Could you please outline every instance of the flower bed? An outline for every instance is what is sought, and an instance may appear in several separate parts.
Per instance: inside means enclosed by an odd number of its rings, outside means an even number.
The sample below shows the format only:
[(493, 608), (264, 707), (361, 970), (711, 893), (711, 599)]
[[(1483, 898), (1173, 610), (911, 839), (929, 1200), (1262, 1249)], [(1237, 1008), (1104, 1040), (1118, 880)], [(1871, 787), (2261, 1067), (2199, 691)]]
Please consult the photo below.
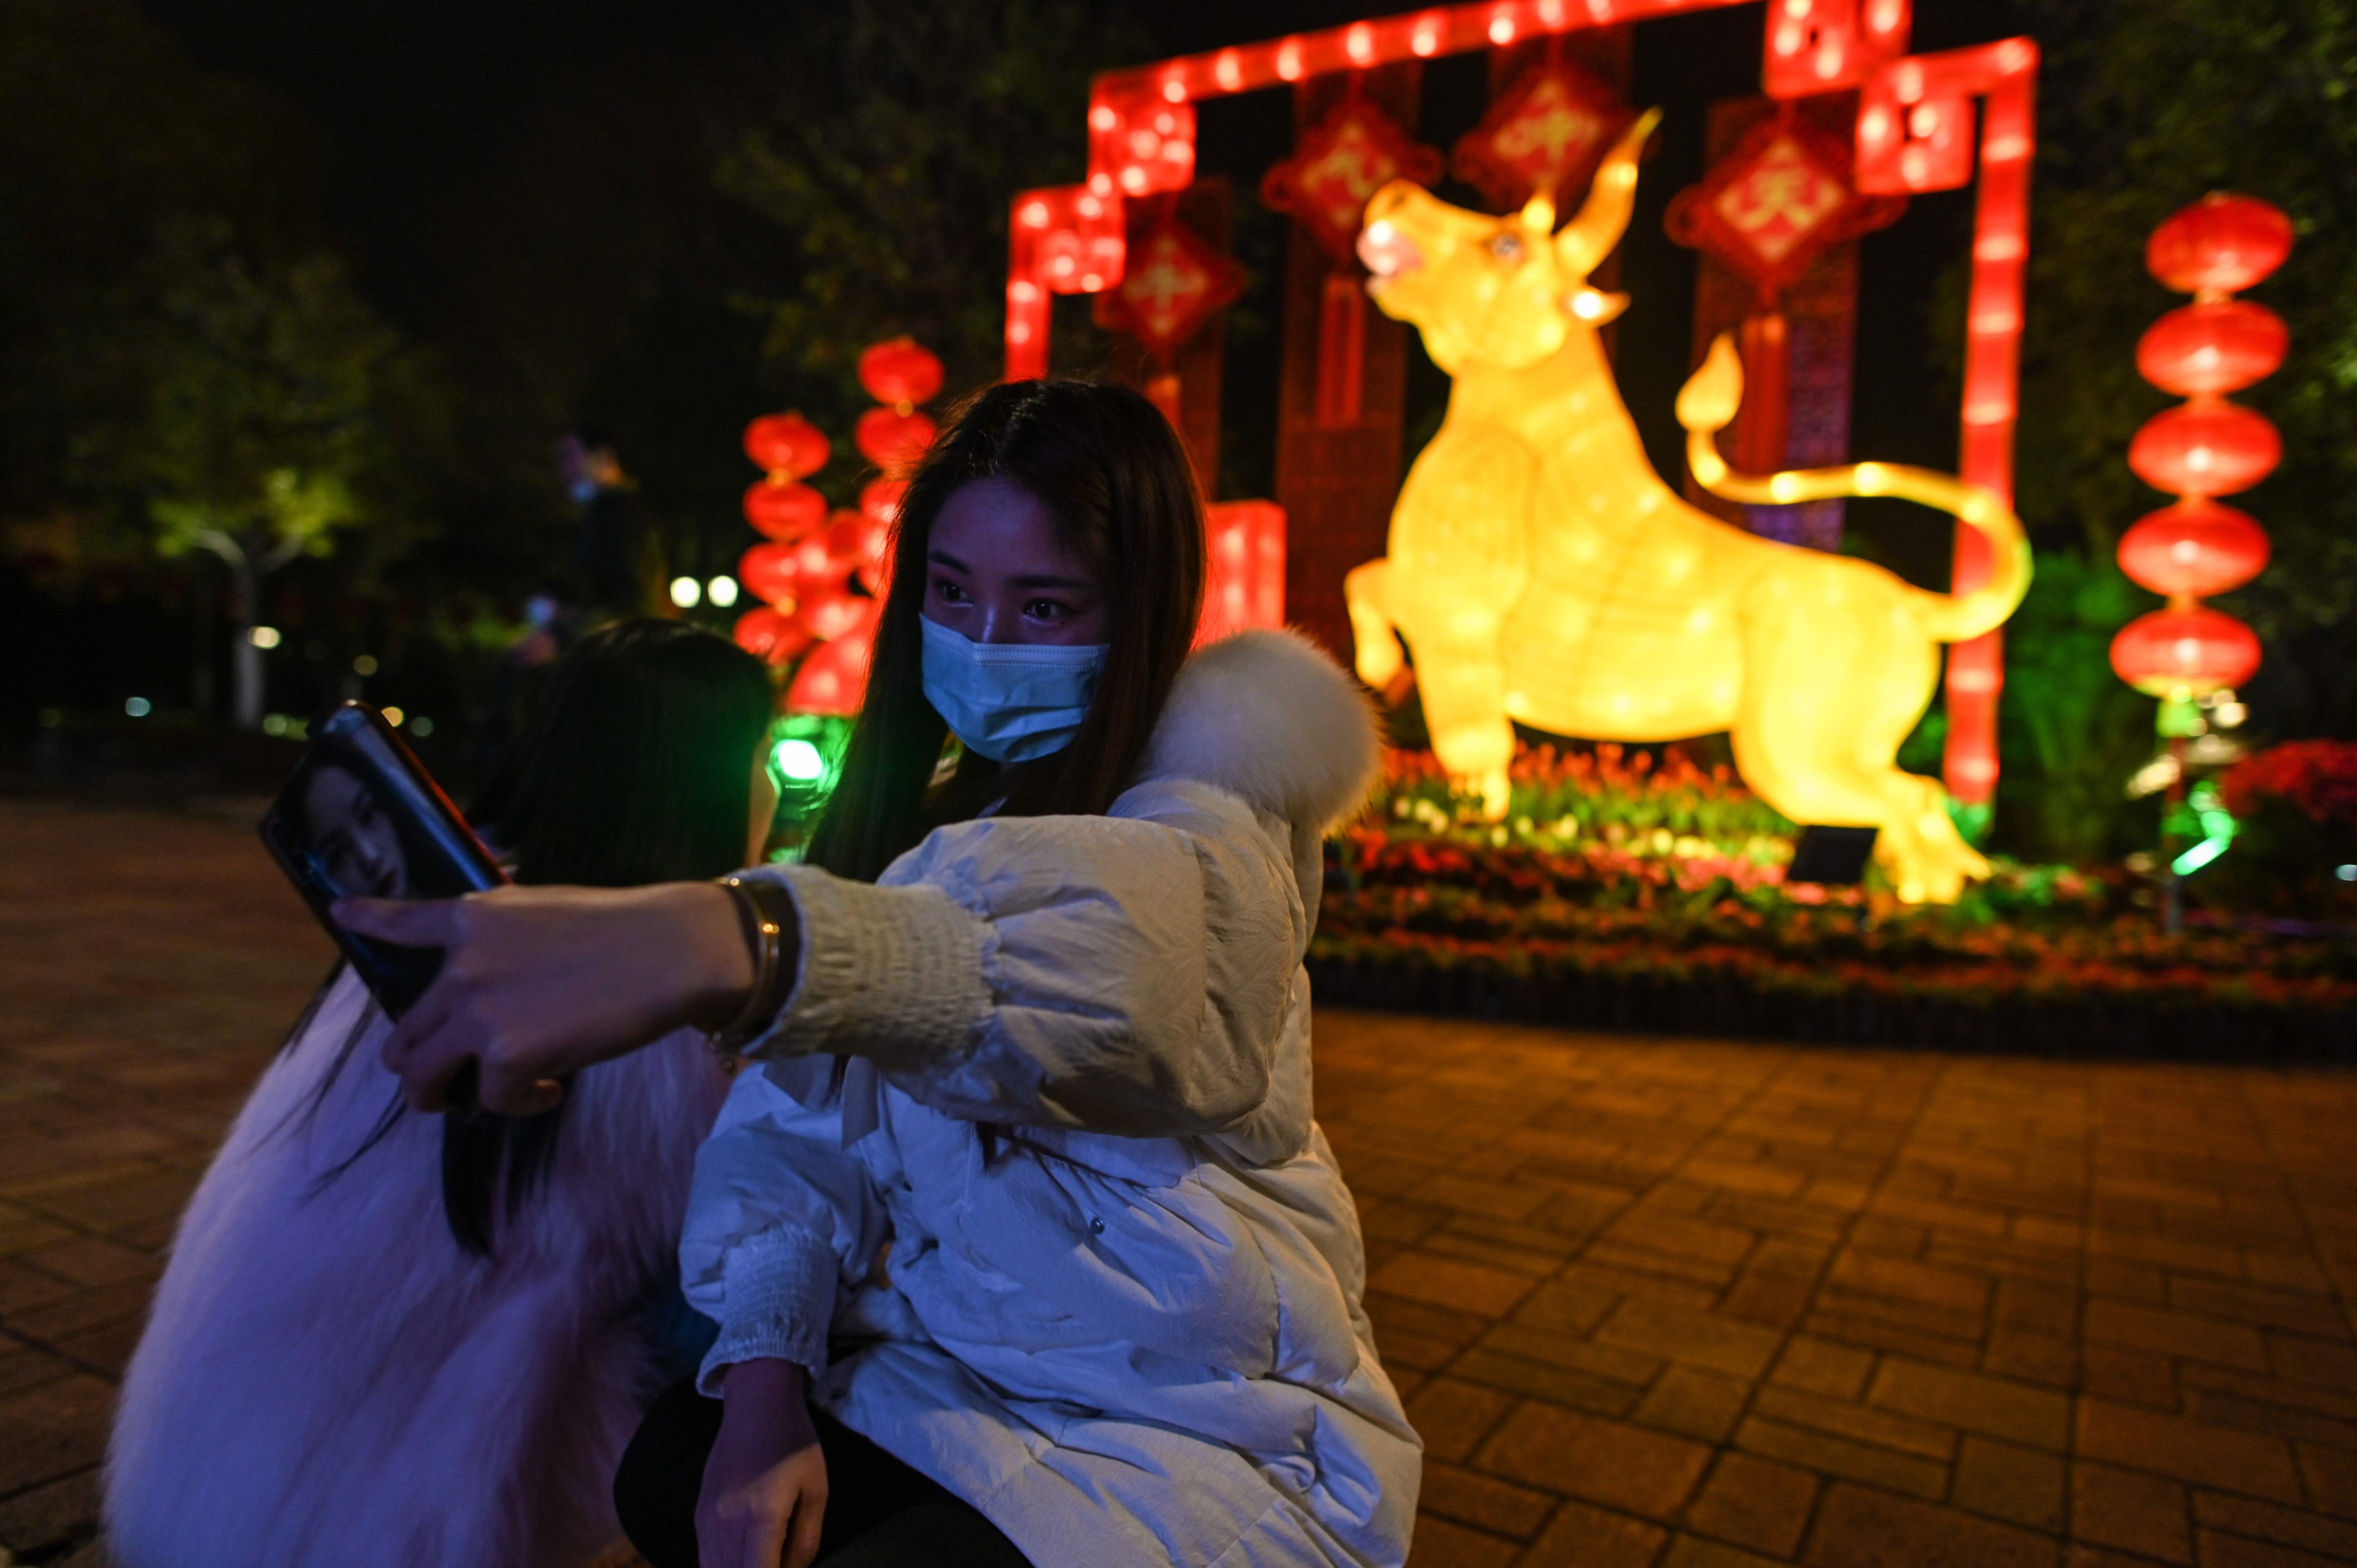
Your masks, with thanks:
[(1681, 760), (1643, 767), (1603, 747), (1591, 758), (1534, 754), (1516, 768), (1514, 806), (1505, 825), (1480, 822), (1417, 757), (1394, 757), (1386, 791), (1365, 819), (1328, 843), (1328, 887), (1309, 960), (1320, 1001), (1620, 1027), (1983, 1048), (2176, 1055), (2341, 1055), (2357, 1042), (2357, 945), (2226, 930), (2163, 936), (2127, 876), (2006, 864), (1953, 907), (1906, 908), (1879, 888), (1782, 885), (1791, 833), (1730, 780)]

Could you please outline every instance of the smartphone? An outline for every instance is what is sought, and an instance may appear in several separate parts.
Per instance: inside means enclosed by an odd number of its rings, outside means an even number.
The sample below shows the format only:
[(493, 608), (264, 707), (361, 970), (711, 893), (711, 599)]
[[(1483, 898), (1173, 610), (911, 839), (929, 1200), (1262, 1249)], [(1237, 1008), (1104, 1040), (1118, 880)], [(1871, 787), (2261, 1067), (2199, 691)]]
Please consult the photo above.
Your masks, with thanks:
[(510, 880), (447, 796), (378, 712), (361, 702), (345, 702), (312, 728), (308, 745), (259, 825), (264, 843), (389, 1016), (399, 1018), (431, 984), (444, 961), (442, 949), (402, 946), (356, 935), (333, 922), (328, 908), (340, 897), (443, 899), (491, 888)]

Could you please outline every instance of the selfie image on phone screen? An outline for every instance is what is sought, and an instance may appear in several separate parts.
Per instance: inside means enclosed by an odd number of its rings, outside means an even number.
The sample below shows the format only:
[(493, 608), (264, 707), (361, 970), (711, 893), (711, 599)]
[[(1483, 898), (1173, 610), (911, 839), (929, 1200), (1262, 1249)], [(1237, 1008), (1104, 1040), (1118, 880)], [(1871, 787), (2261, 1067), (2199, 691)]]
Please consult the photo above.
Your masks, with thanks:
[(340, 897), (447, 898), (500, 885), (507, 879), (442, 791), (377, 713), (361, 703), (346, 703), (317, 725), (300, 760), (261, 824), (264, 843), (389, 1015), (399, 1016), (430, 983), (441, 962), (440, 950), (403, 947), (353, 935), (328, 918), (328, 908)]

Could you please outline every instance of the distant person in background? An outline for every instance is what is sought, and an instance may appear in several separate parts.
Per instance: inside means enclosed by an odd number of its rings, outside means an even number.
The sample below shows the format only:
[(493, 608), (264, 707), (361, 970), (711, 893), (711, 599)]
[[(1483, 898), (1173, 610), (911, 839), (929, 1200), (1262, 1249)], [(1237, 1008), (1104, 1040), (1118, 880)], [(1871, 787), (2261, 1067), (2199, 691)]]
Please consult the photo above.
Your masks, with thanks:
[(660, 542), (634, 487), (623, 470), (613, 439), (598, 426), (582, 424), (568, 433), (560, 445), (560, 465), (569, 495), (583, 508), (570, 561), (576, 592), (583, 610), (619, 618), (661, 611), (656, 596), (662, 577)]

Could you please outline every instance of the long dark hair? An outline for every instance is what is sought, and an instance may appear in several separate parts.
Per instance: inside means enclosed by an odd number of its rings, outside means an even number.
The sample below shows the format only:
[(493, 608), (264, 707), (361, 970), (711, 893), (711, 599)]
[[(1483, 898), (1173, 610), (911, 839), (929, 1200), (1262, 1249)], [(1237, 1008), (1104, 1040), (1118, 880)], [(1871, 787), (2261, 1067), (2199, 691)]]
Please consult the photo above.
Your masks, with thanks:
[[(542, 692), (522, 742), (468, 815), (513, 861), (517, 882), (616, 886), (716, 877), (743, 865), (750, 819), (750, 762), (770, 720), (774, 695), (762, 662), (725, 639), (679, 622), (642, 618), (612, 624), (585, 638), (558, 666)], [(445, 1214), (453, 1236), (470, 1252), (490, 1253), (497, 1205), (516, 1215), (546, 1172), (563, 1111), (522, 1118), (490, 1115), (443, 1119), (442, 1184)]]
[[(1168, 420), (1143, 395), (1125, 387), (1067, 379), (999, 383), (964, 401), (911, 477), (893, 534), (891, 575), (877, 629), (865, 700), (845, 755), (840, 783), (813, 831), (807, 860), (836, 874), (869, 881), (934, 826), (972, 814), (995, 799), (1005, 815), (1102, 814), (1134, 774), (1190, 644), (1200, 614), (1206, 569), (1202, 500), (1189, 460)], [(1043, 502), (1058, 523), (1060, 546), (1097, 571), (1112, 612), (1112, 646), (1085, 719), (1068, 748), (1046, 757), (1005, 768), (967, 752), (948, 781), (935, 785), (948, 729), (922, 692), (920, 615), (927, 585), (929, 533), (944, 503), (963, 485), (987, 478), (1012, 481)]]

